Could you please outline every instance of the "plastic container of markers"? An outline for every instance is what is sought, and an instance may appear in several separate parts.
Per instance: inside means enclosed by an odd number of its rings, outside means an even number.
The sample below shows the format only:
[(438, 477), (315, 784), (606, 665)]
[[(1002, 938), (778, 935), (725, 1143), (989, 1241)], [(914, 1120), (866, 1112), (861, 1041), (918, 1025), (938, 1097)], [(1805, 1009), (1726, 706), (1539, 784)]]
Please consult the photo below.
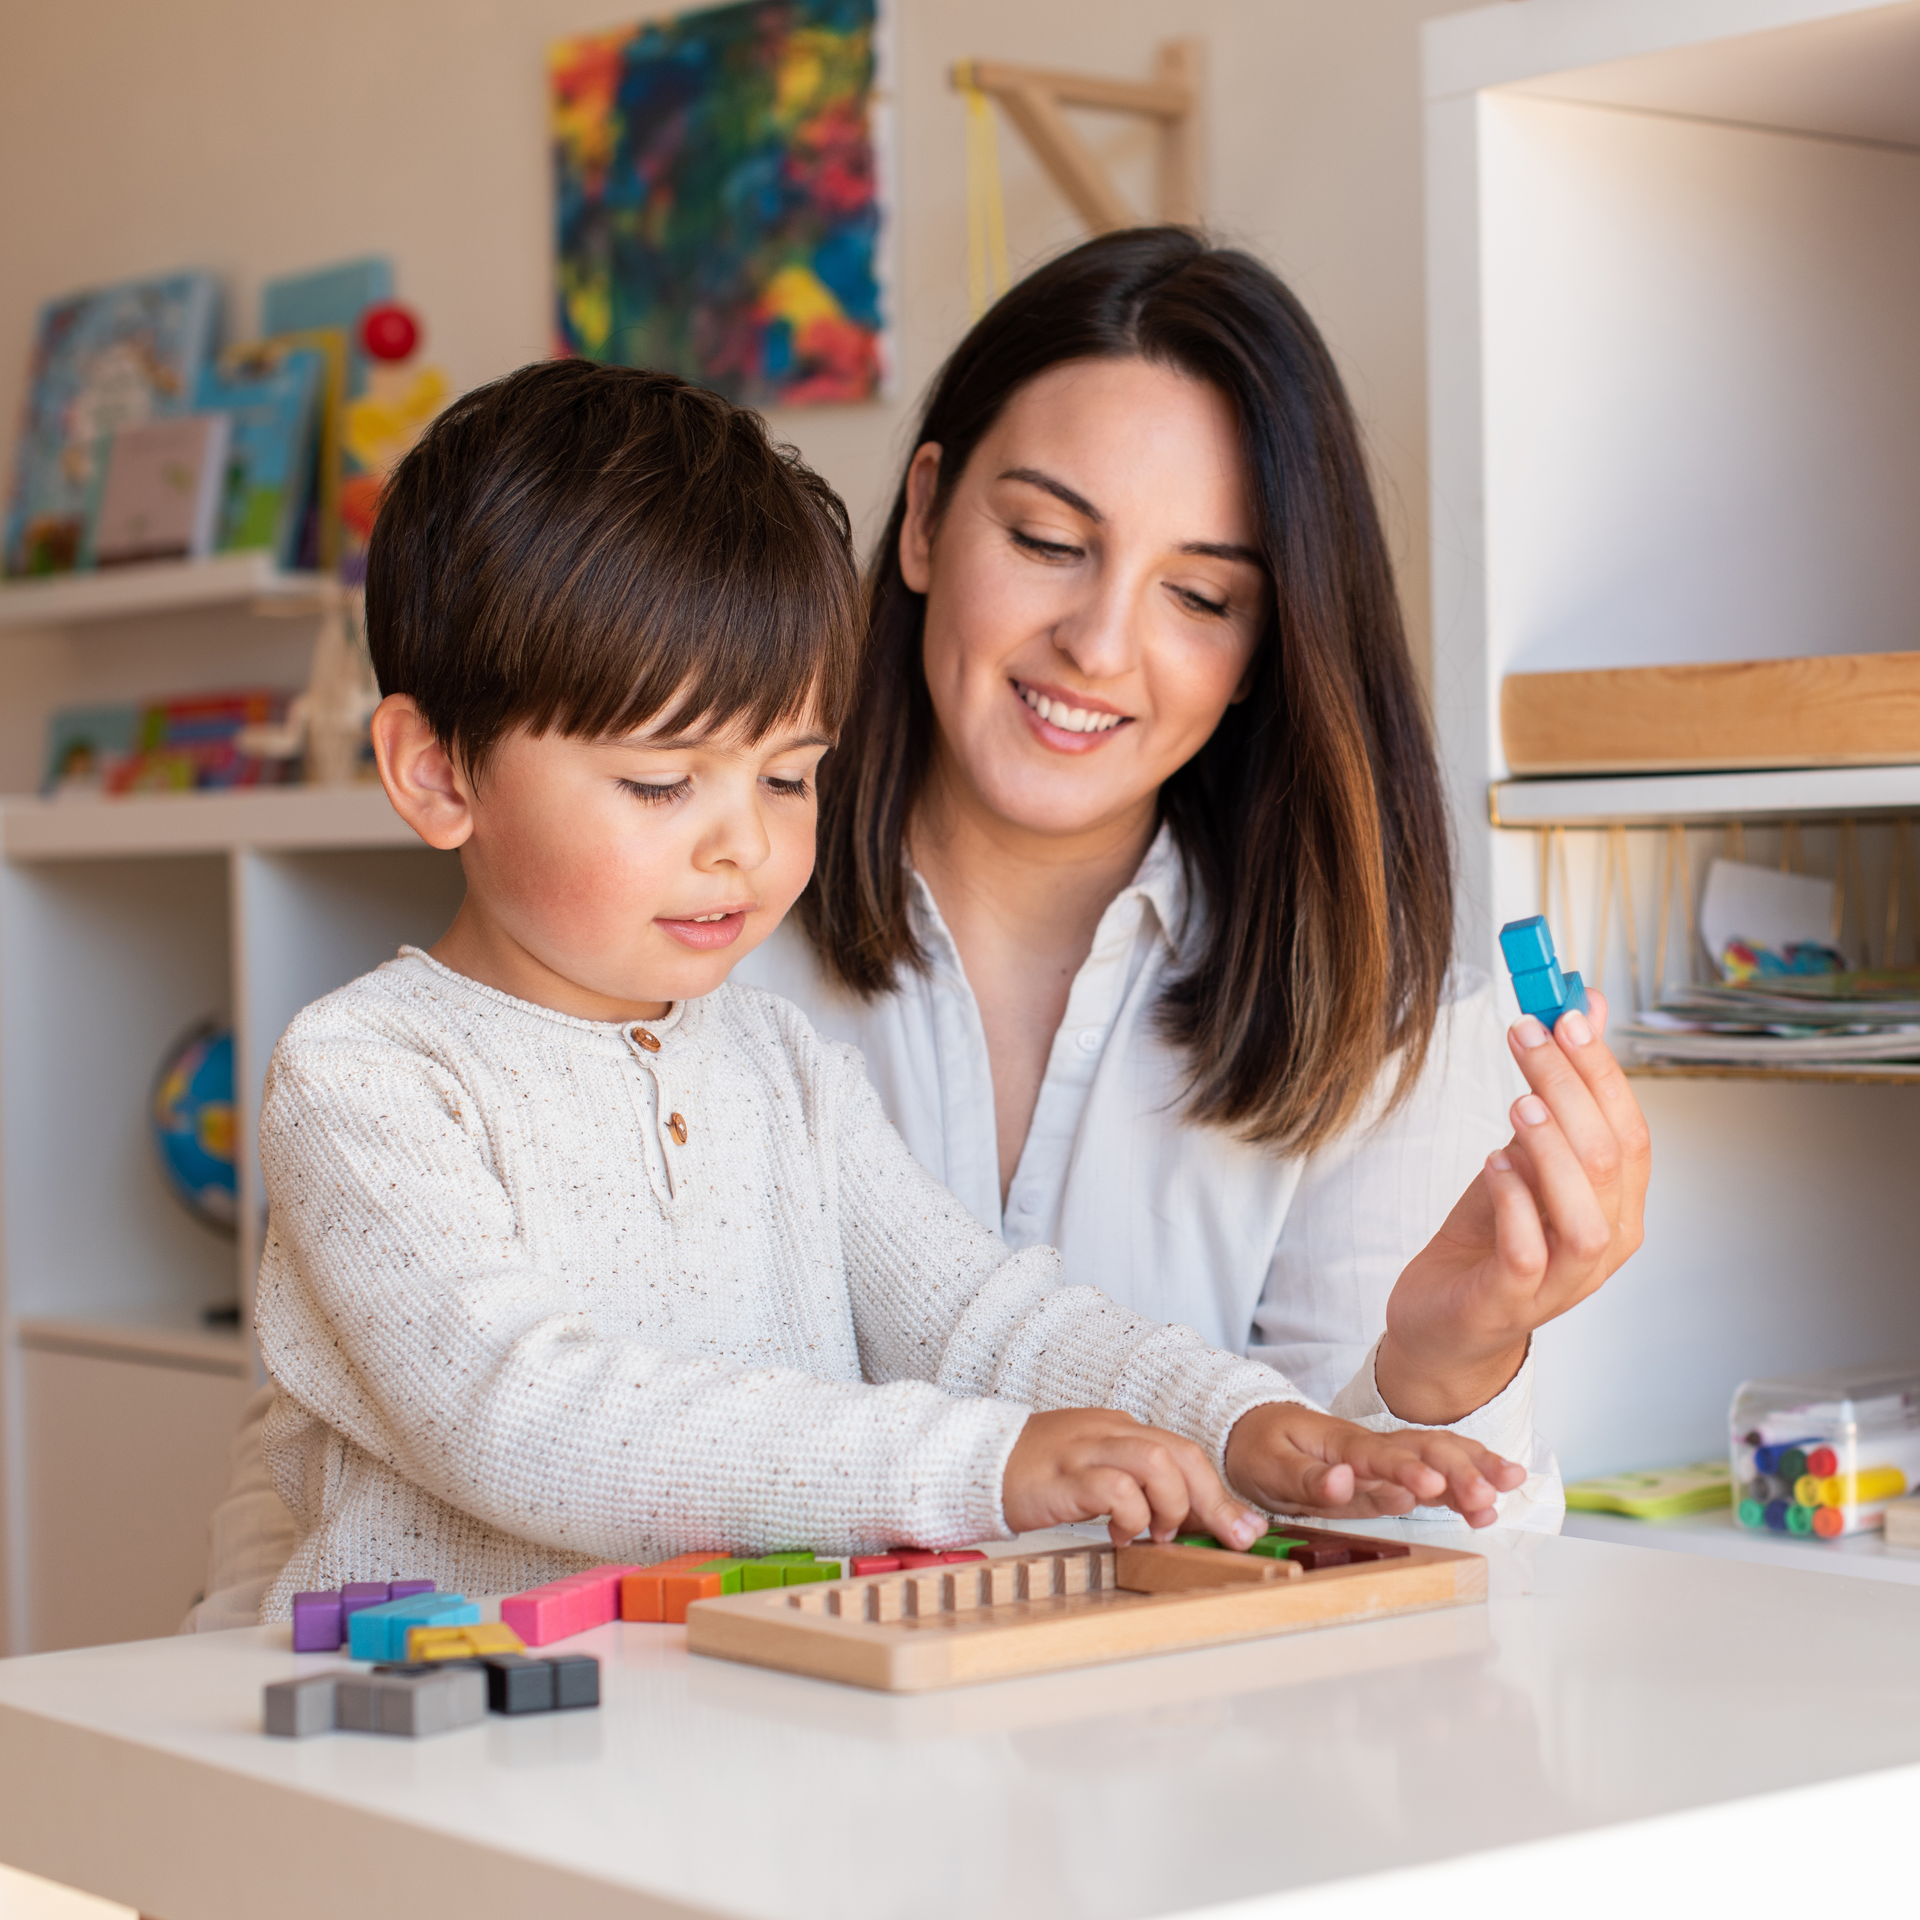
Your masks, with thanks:
[(1735, 1392), (1730, 1411), (1731, 1466), (1737, 1525), (1825, 1543), (1881, 1527), (1887, 1505), (1920, 1487), (1920, 1366), (1832, 1369), (1788, 1378), (1746, 1381)]

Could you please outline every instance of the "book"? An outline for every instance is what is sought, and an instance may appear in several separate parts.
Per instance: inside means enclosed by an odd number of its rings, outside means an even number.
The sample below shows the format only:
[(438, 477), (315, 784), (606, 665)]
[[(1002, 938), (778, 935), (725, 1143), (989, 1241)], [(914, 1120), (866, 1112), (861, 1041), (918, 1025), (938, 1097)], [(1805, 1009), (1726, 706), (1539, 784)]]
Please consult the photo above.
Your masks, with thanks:
[(202, 374), (196, 400), (202, 410), (224, 413), (231, 421), (216, 545), (220, 551), (266, 549), (282, 567), (294, 566), (315, 476), (316, 424), (326, 376), (326, 357), (318, 350), (269, 341), (229, 349)]
[(105, 789), (112, 794), (281, 784), (296, 777), (295, 762), (264, 759), (242, 752), (237, 738), (244, 728), (276, 724), (285, 714), (288, 696), (275, 690), (248, 689), (227, 693), (191, 695), (148, 704), (140, 710), (130, 753), (109, 776)]
[(67, 572), (83, 564), (90, 507), (100, 494), (99, 461), (114, 430), (187, 411), (213, 342), (220, 307), (217, 283), (206, 273), (182, 273), (65, 296), (43, 307), (36, 328), (0, 558), (0, 570), (17, 577)]
[(340, 544), (340, 493), (342, 466), (342, 426), (347, 396), (348, 336), (343, 328), (322, 326), (271, 335), (266, 344), (281, 349), (309, 349), (322, 355), (323, 369), (317, 403), (311, 477), (292, 564), (301, 569), (332, 571), (338, 563)]
[(47, 763), (41, 791), (45, 797), (61, 799), (100, 794), (107, 789), (134, 753), (141, 712), (134, 704), (118, 703), (59, 709), (49, 718)]
[(111, 435), (89, 541), (93, 563), (100, 567), (206, 556), (212, 551), (222, 503), (231, 422), (225, 413), (199, 413), (122, 427)]

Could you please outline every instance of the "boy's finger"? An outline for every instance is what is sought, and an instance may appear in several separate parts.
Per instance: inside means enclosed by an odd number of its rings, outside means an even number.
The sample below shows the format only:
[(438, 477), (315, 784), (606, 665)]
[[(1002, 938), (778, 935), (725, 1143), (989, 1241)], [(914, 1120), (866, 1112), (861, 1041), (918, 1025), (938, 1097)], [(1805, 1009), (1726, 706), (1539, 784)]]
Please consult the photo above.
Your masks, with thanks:
[(1149, 1529), (1152, 1516), (1150, 1507), (1138, 1483), (1132, 1476), (1117, 1468), (1096, 1467), (1083, 1476), (1080, 1485), (1085, 1511), (1092, 1513), (1104, 1512), (1108, 1515), (1110, 1536), (1116, 1546), (1129, 1544)]

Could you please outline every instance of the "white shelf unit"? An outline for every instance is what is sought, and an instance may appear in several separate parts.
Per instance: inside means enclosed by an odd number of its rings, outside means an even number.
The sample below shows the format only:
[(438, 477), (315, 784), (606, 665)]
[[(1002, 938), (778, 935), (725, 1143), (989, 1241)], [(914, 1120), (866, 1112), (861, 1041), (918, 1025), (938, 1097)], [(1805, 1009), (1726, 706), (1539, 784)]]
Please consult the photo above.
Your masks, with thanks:
[[(1920, 282), (1920, 5), (1833, 0), (1524, 0), (1437, 19), (1425, 28), (1435, 709), (1461, 857), (1461, 951), (1492, 971), (1500, 923), (1541, 908), (1540, 828), (1562, 828), (1579, 944), (1573, 962), (1624, 987), (1622, 953), (1591, 954), (1605, 850), (1628, 842), (1646, 990), (1666, 827), (1680, 821), (1695, 887), (1733, 827), (1749, 858), (1828, 864), (1852, 820), (1876, 900), (1902, 843), (1893, 822), (1920, 815), (1920, 778), (1911, 767), (1515, 782), (1500, 757), (1497, 702), (1505, 674), (1912, 648), (1920, 579), (1911, 503), (1920, 495), (1920, 365), (1911, 330)], [(1725, 1406), (1740, 1378), (1920, 1350), (1911, 1142), (1920, 1128), (1920, 1088), (1664, 1077), (1637, 1081), (1657, 1155), (1644, 1250), (1598, 1296), (1539, 1336), (1540, 1419), (1571, 1476), (1695, 1459), (1724, 1444)]]
[[(411, 943), (432, 942), (462, 897), (457, 858), (421, 847), (375, 789), (290, 789), (62, 803), (0, 801), (0, 1321), (4, 1331), (6, 1643), (15, 1652), (171, 1631), (197, 1594), (205, 1562), (205, 1522), (225, 1483), (228, 1441), (258, 1365), (248, 1329), (264, 1206), (256, 1136), (266, 1060), (297, 1009)], [(235, 1035), (240, 1224), (228, 1237), (191, 1219), (162, 1182), (147, 1132), (150, 1083), (171, 1040), (208, 1015), (231, 1024)], [(207, 1327), (204, 1310), (237, 1302), (240, 1330)]]
[(301, 613), (317, 608), (322, 582), (317, 574), (281, 571), (264, 552), (238, 552), (195, 561), (160, 562), (33, 579), (0, 581), (0, 629), (61, 626), (186, 609), (241, 605), (276, 613)]

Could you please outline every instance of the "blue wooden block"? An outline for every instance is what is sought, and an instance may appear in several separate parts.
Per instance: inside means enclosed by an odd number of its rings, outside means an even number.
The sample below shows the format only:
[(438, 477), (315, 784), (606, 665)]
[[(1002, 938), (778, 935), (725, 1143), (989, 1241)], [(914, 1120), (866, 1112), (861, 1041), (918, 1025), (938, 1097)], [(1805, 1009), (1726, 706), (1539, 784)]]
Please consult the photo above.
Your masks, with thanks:
[(356, 1660), (397, 1661), (405, 1657), (407, 1631), (414, 1626), (447, 1626), (479, 1624), (479, 1607), (459, 1594), (425, 1593), (362, 1609), (354, 1614), (349, 1624), (349, 1652)]
[(1509, 972), (1517, 974), (1537, 970), (1555, 963), (1556, 956), (1548, 924), (1544, 916), (1537, 915), (1508, 923), (1501, 929), (1499, 940)]
[(1557, 964), (1551, 962), (1543, 968), (1513, 972), (1512, 981), (1516, 997), (1523, 1011), (1544, 1019), (1557, 1014), (1567, 1000), (1566, 981)]

